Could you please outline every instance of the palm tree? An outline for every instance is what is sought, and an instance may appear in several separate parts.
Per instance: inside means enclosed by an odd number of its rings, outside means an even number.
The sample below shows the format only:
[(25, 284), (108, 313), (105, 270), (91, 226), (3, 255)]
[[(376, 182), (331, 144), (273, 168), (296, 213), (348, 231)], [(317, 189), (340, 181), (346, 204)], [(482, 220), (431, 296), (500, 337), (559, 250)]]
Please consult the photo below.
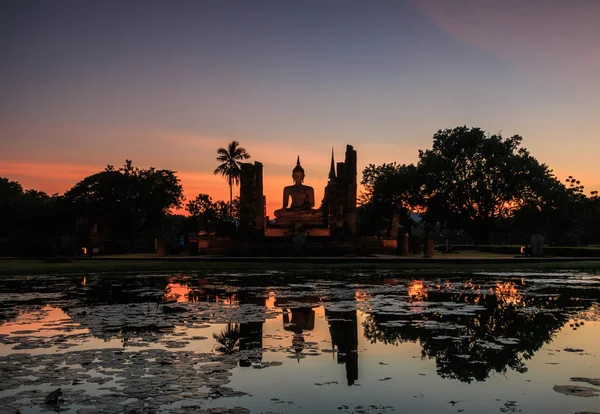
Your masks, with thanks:
[(231, 209), (233, 197), (232, 196), (232, 190), (233, 184), (239, 185), (241, 168), (240, 167), (241, 161), (250, 158), (250, 155), (245, 148), (239, 146), (239, 142), (235, 141), (232, 141), (227, 148), (219, 148), (217, 151), (218, 155), (216, 160), (222, 163), (214, 170), (214, 174), (227, 178), (230, 190), (230, 217), (232, 214)]

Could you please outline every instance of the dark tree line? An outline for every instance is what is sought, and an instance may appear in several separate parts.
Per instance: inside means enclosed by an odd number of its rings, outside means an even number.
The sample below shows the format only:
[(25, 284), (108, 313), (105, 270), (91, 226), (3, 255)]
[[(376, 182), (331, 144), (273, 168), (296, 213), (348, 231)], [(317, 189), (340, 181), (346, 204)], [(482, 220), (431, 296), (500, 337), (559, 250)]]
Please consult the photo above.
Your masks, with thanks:
[(102, 171), (84, 178), (63, 195), (50, 195), (33, 190), (24, 190), (20, 184), (4, 178), (0, 178), (0, 252), (6, 255), (39, 255), (80, 253), (81, 247), (94, 248), (114, 253), (121, 252), (148, 251), (153, 247), (155, 238), (167, 239), (181, 221), (170, 213), (171, 209), (181, 207), (183, 202), (183, 189), (174, 171), (151, 168), (141, 169), (136, 167), (128, 160), (124, 166), (118, 169), (108, 166)]
[(409, 233), (418, 223), (421, 233), (431, 234), (445, 232), (463, 233), (470, 240), (479, 245), (494, 242), (524, 243), (532, 233), (543, 233), (549, 242), (562, 245), (574, 245), (600, 243), (600, 215), (600, 200), (596, 191), (587, 196), (580, 182), (569, 176), (565, 185), (555, 176), (550, 168), (536, 159), (521, 145), (523, 139), (517, 135), (507, 138), (497, 135), (488, 136), (482, 129), (463, 127), (438, 131), (434, 136), (432, 149), (419, 151), (419, 159), (416, 165), (383, 164), (378, 166), (371, 164), (364, 169), (362, 183), (365, 188), (360, 209), (361, 232), (368, 234), (380, 233), (389, 234), (392, 226), (398, 223)]
[(239, 201), (239, 197), (235, 197), (231, 202), (227, 202), (220, 200), (213, 202), (212, 198), (207, 194), (201, 193), (194, 199), (189, 201), (186, 205), (186, 209), (189, 215), (189, 220), (192, 226), (199, 231), (207, 233), (222, 233), (222, 234), (234, 232), (236, 227), (236, 223), (239, 218), (239, 212), (240, 206)]
[(230, 202), (220, 201), (213, 202), (209, 195), (201, 194), (184, 205), (190, 217), (173, 214), (172, 210), (184, 207), (183, 188), (175, 171), (154, 168), (140, 169), (127, 160), (124, 166), (119, 168), (109, 165), (104, 170), (86, 177), (77, 183), (63, 195), (51, 195), (33, 190), (24, 190), (19, 183), (0, 177), (0, 255), (27, 256), (69, 255), (80, 254), (85, 246), (87, 253), (120, 253), (153, 252), (157, 241), (167, 250), (181, 250), (180, 239), (184, 234), (202, 232), (235, 231), (235, 221), (239, 214), (239, 198), (234, 199)]
[(183, 207), (184, 198), (182, 184), (174, 171), (154, 168), (142, 169), (135, 167), (129, 159), (121, 169), (109, 165), (104, 170), (86, 177), (63, 195), (50, 195), (33, 190), (24, 190), (20, 184), (0, 177), (0, 255), (30, 256), (39, 255), (81, 253), (83, 246), (93, 252), (120, 253), (153, 251), (156, 243), (160, 243), (161, 249), (180, 248), (182, 234), (201, 231), (228, 234), (235, 232), (236, 221), (239, 216), (239, 199), (232, 196), (233, 185), (239, 185), (241, 161), (251, 157), (236, 141), (232, 141), (228, 146), (217, 150), (217, 160), (220, 164), (213, 172), (226, 178), (230, 189), (230, 200), (213, 202), (209, 195), (201, 194), (185, 205), (190, 217), (172, 215), (171, 210)]
[(63, 229), (69, 226), (69, 209), (67, 203), (60, 197), (56, 195), (50, 196), (45, 193), (34, 190), (24, 190), (19, 183), (0, 177), (0, 254), (11, 255), (42, 255), (57, 242), (58, 237)]
[(118, 169), (108, 166), (102, 171), (85, 178), (64, 194), (63, 198), (71, 209), (72, 214), (85, 234), (89, 234), (89, 229), (93, 226), (92, 235), (96, 233), (106, 248), (109, 243), (118, 251), (128, 251), (137, 250), (136, 243), (147, 243), (157, 237), (164, 237), (169, 229), (168, 217), (170, 209), (181, 207), (184, 199), (182, 185), (173, 170), (141, 169), (134, 167), (131, 161), (127, 160), (125, 165)]

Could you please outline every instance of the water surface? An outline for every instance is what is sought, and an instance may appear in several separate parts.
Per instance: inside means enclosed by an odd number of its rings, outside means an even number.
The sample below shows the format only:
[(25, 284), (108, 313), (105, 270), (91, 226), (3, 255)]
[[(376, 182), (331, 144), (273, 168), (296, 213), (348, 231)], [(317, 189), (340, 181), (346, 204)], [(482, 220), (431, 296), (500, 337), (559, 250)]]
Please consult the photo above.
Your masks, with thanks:
[[(600, 365), (598, 361), (600, 330), (600, 275), (593, 273), (498, 273), (421, 275), (412, 272), (305, 272), (144, 274), (5, 277), (0, 283), (0, 406), (3, 412), (157, 412), (282, 412), (289, 413), (312, 412), (370, 413), (491, 412), (570, 413), (600, 410)], [(54, 401), (43, 401), (49, 392), (61, 388), (62, 395)]]

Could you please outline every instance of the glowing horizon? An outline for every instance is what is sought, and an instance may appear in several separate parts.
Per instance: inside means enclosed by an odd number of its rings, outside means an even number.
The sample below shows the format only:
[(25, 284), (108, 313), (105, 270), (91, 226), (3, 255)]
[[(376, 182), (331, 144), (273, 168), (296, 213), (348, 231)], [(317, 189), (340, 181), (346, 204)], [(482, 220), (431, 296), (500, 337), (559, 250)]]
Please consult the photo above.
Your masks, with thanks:
[(435, 131), (465, 125), (508, 136), (519, 134), (530, 153), (553, 169), (560, 180), (572, 174), (584, 183), (587, 190), (600, 190), (600, 141), (596, 119), (600, 106), (600, 24), (600, 2), (587, 0), (539, 0), (533, 5), (519, 1), (469, 0), (400, 0), (376, 2), (344, 1), (273, 2), (257, 0), (248, 4), (223, 0), (216, 4), (183, 0), (175, 3), (149, 2), (143, 9), (127, 2), (55, 0), (51, 3), (23, 1), (0, 5), (4, 22), (0, 45), (4, 54), (0, 64), (0, 174), (27, 187), (51, 193), (63, 193), (85, 176), (129, 159), (137, 166), (162, 168), (177, 171), (189, 200), (202, 191), (216, 199), (228, 199), (228, 187), (222, 178), (214, 176), (216, 149), (236, 140), (264, 165), (264, 181), (268, 215), (280, 206), (282, 187), (291, 181), (290, 174), (299, 153), (306, 172), (306, 184), (314, 187), (318, 204), (327, 180), (331, 147), (335, 147), (336, 161), (343, 161), (345, 144), (353, 145), (358, 154), (358, 182), (363, 168), (370, 163), (417, 163), (418, 150), (430, 148)]

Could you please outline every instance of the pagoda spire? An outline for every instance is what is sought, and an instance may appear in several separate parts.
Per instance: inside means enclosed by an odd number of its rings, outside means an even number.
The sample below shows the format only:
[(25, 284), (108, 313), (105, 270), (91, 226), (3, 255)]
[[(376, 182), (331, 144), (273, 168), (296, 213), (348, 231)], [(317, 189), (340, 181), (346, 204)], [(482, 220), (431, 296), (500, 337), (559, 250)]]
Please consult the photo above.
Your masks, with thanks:
[(334, 180), (336, 177), (335, 169), (334, 154), (334, 150), (332, 146), (332, 148), (331, 163), (329, 175), (329, 179)]

